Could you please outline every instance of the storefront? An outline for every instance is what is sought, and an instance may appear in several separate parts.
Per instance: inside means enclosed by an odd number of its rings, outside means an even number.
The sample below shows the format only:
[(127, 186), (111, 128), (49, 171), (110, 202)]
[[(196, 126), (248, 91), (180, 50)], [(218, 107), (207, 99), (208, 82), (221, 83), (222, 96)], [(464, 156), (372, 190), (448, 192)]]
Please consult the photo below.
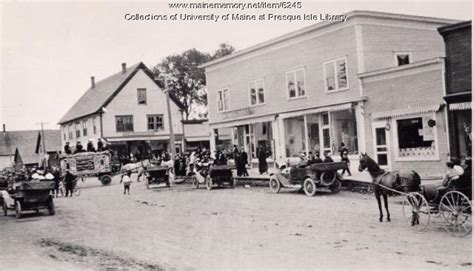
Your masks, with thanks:
[(283, 152), (285, 157), (295, 157), (302, 153), (308, 154), (317, 152), (321, 153), (326, 152), (333, 154), (338, 154), (338, 150), (342, 142), (349, 151), (349, 154), (357, 154), (359, 149), (358, 144), (357, 122), (355, 113), (356, 109), (351, 103), (346, 103), (341, 105), (337, 105), (318, 108), (283, 114), (280, 115), (282, 126), (283, 127), (281, 135), (284, 148)]
[(449, 108), (448, 117), (450, 120), (450, 128), (451, 150), (451, 156), (463, 159), (467, 157), (472, 157), (472, 120), (471, 101), (463, 102), (453, 103), (449, 104)]

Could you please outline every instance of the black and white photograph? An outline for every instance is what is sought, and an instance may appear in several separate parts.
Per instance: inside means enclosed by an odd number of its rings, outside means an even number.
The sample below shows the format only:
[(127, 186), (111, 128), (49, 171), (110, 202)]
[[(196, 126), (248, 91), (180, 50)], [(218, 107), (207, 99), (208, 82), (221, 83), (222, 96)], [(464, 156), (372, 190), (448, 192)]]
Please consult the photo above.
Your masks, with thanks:
[(148, 0), (137, 1), (105, 0), (0, 0), (0, 270), (437, 270), (472, 270), (472, 42), (471, 25), (473, 4), (471, 0)]

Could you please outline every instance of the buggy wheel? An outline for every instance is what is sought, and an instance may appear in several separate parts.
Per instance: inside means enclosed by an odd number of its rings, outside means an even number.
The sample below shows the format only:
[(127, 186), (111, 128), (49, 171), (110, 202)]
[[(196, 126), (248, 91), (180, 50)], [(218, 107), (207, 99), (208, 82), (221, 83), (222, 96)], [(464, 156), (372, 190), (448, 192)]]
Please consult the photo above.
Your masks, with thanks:
[(336, 180), (332, 186), (330, 188), (331, 192), (335, 193), (339, 193), (341, 188), (341, 182), (338, 180)]
[(199, 189), (199, 182), (195, 176), (192, 176), (192, 183), (195, 189)]
[(304, 180), (303, 187), (304, 191), (307, 196), (314, 196), (316, 193), (316, 185), (313, 179), (308, 177)]
[(15, 201), (15, 211), (16, 217), (18, 220), (21, 216), (21, 213), (22, 209), (20, 201)]
[(271, 192), (275, 193), (279, 193), (280, 189), (281, 189), (281, 185), (278, 179), (274, 177), (271, 177), (270, 181), (269, 179), (269, 187), (271, 191)]
[(461, 237), (466, 235), (470, 233), (472, 229), (472, 206), (470, 201), (465, 194), (455, 191), (450, 191), (444, 195), (441, 199), (439, 206), (439, 212), (443, 218), (446, 222), (445, 226), (445, 230), (452, 236)]
[(424, 196), (417, 192), (412, 192), (407, 195), (402, 205), (403, 215), (407, 224), (417, 230), (423, 230), (429, 225), (430, 221), (431, 208), (426, 200)]
[(213, 183), (212, 179), (209, 175), (207, 176), (206, 177), (206, 186), (207, 190), (212, 190), (212, 187)]
[(335, 181), (337, 176), (337, 172), (335, 171), (325, 171), (321, 174), (320, 179), (320, 181), (328, 186), (332, 185)]
[(109, 185), (111, 183), (112, 179), (110, 175), (102, 175), (104, 176), (100, 177), (100, 182), (101, 180), (102, 185)]
[(8, 208), (7, 204), (5, 200), (3, 200), (3, 210), (4, 216), (7, 216), (8, 214)]
[(48, 206), (49, 215), (51, 215), (51, 216), (55, 214), (55, 208), (52, 196), (49, 201)]

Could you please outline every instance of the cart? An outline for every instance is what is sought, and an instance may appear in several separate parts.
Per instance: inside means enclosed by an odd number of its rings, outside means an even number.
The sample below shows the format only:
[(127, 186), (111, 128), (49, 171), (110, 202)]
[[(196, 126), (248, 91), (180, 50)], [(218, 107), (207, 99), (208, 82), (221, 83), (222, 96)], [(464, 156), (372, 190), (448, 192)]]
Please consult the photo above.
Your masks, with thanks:
[(469, 176), (462, 176), (460, 179), (452, 181), (446, 188), (437, 184), (433, 184), (421, 186), (421, 192), (413, 192), (406, 194), (402, 204), (402, 211), (407, 224), (417, 230), (423, 230), (427, 228), (432, 218), (436, 218), (441, 219), (443, 228), (452, 236), (461, 237), (470, 233), (472, 229), (472, 178)]
[(15, 192), (11, 196), (14, 200), (14, 206), (12, 207), (7, 205), (5, 201), (3, 203), (3, 209), (5, 217), (8, 213), (8, 209), (14, 209), (16, 214), (16, 218), (20, 218), (23, 211), (29, 211), (33, 210), (37, 212), (42, 209), (47, 209), (50, 215), (55, 215), (55, 209), (53, 199), (50, 191), (54, 189), (55, 183), (51, 181), (42, 181), (40, 182), (24, 182), (20, 184), (20, 186), (16, 187)]
[(206, 177), (206, 186), (207, 190), (212, 190), (213, 186), (216, 185), (219, 187), (224, 184), (227, 184), (230, 188), (234, 188), (234, 180), (232, 172), (232, 166), (228, 165), (211, 165), (210, 168), (209, 173)]
[(195, 189), (199, 189), (200, 184), (207, 184), (207, 181), (209, 174), (211, 162), (199, 162), (194, 165), (193, 171), (194, 170), (192, 177), (192, 183)]
[(295, 188), (302, 189), (307, 196), (314, 196), (318, 190), (323, 189), (329, 190), (334, 193), (338, 193), (340, 190), (342, 177), (337, 172), (337, 170), (348, 168), (346, 162), (328, 162), (326, 163), (322, 163), (312, 164), (302, 168), (296, 167), (292, 167), (279, 173), (271, 175), (269, 182), (270, 190), (275, 193), (279, 193), (281, 188)]
[(98, 178), (103, 185), (107, 185), (111, 183), (114, 172), (112, 169), (111, 161), (111, 154), (108, 150), (103, 152), (87, 152), (79, 153), (71, 155), (65, 155), (60, 157), (60, 164), (61, 170), (63, 174), (68, 170), (70, 170), (72, 174), (78, 177), (87, 177), (94, 176)]
[(149, 165), (151, 166), (146, 167), (146, 173), (145, 171), (146, 181), (146, 186), (148, 190), (150, 186), (152, 184), (156, 184), (165, 183), (166, 187), (170, 187), (169, 174), (169, 167), (165, 166)]

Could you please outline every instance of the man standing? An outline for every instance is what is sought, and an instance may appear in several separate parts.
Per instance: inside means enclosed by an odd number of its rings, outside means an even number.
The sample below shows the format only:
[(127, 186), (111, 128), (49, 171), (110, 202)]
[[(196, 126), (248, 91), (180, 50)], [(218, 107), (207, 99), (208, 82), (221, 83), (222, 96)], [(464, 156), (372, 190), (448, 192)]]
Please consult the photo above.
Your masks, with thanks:
[(247, 171), (246, 166), (248, 162), (248, 156), (244, 149), (242, 148), (239, 159), (241, 161), (239, 161), (241, 168), (242, 176), (249, 176), (248, 172)]
[(66, 196), (67, 198), (69, 194), (71, 198), (72, 197), (75, 183), (76, 176), (73, 175), (69, 170), (66, 171), (65, 180), (66, 192)]
[(70, 155), (68, 154), (72, 154), (71, 153), (70, 143), (68, 142), (67, 141), (64, 147), (64, 153)]

